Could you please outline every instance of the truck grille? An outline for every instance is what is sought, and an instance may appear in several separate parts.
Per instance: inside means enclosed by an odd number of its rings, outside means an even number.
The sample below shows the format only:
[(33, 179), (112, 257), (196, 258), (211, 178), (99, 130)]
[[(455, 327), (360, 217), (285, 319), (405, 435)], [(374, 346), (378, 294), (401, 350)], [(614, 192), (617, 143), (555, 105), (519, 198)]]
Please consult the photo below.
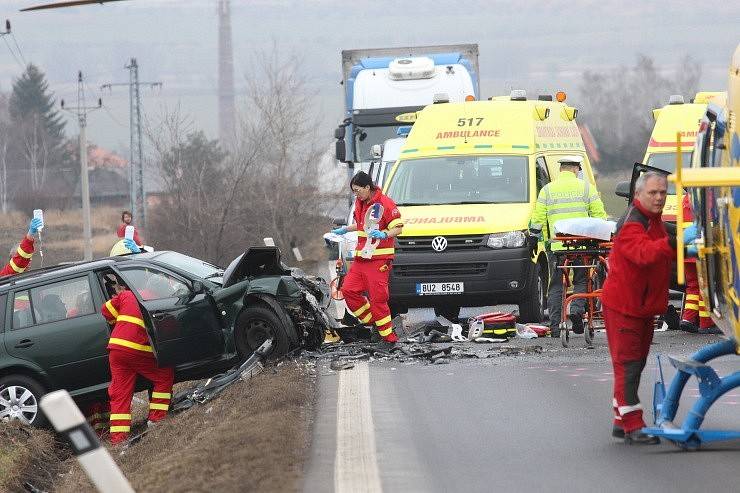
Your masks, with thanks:
[[(447, 247), (445, 251), (453, 251), (477, 249), (485, 248), (486, 235), (437, 235), (446, 238), (447, 242)], [(396, 252), (427, 252), (434, 251), (432, 248), (432, 240), (437, 236), (426, 236), (422, 237), (397, 237)]]
[(393, 265), (393, 275), (399, 277), (427, 278), (429, 277), (482, 275), (486, 274), (487, 268), (487, 263), (440, 263), (438, 264), (400, 265)]

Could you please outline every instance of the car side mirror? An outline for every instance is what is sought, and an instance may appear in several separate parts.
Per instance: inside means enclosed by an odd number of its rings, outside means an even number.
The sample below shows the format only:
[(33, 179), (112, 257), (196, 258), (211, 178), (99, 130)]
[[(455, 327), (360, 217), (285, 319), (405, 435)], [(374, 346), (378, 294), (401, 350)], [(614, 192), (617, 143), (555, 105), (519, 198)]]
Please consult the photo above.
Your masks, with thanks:
[(629, 181), (622, 181), (617, 184), (615, 190), (615, 195), (625, 198), (629, 200), (630, 198), (630, 190), (631, 186)]
[(334, 131), (334, 138), (338, 140), (343, 140), (345, 136), (345, 131), (346, 131), (344, 126), (338, 126)]
[(346, 163), (346, 150), (345, 141), (342, 139), (338, 139), (335, 143), (335, 156), (337, 160), (341, 162)]
[(194, 280), (196, 281), (193, 281), (192, 287), (194, 294), (203, 294), (208, 292), (208, 290), (203, 282), (199, 280)]
[(379, 144), (376, 144), (372, 145), (371, 150), (372, 158), (375, 160), (380, 160), (382, 157), (382, 146)]

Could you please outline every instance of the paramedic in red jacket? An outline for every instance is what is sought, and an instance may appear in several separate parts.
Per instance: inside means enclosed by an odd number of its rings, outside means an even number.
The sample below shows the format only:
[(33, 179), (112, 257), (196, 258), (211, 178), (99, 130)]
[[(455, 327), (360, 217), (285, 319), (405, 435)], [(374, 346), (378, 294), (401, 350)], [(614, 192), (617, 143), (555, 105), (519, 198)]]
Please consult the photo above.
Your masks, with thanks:
[(675, 237), (668, 234), (661, 218), (667, 191), (666, 175), (656, 172), (647, 172), (636, 181), (634, 200), (626, 214), (618, 223), (613, 248), (608, 258), (609, 269), (602, 296), (607, 337), (614, 370), (614, 418), (613, 436), (624, 439), (627, 444), (659, 444), (659, 438), (640, 432), (644, 425), (642, 408), (638, 396), (638, 391), (641, 373), (645, 365), (653, 336), (655, 315), (664, 313), (667, 306), (670, 278), (675, 257)]
[(5, 276), (19, 274), (24, 272), (31, 262), (34, 251), (34, 235), (38, 233), (39, 228), (42, 224), (41, 218), (33, 218), (30, 223), (28, 232), (14, 251), (11, 252), (11, 257), (9, 261), (0, 272), (0, 276)]
[(102, 306), (102, 314), (111, 324), (115, 324), (108, 343), (110, 369), (112, 377), (108, 392), (110, 399), (110, 433), (111, 443), (115, 444), (125, 441), (129, 435), (131, 423), (131, 403), (135, 389), (137, 374), (153, 382), (153, 391), (150, 398), (148, 418), (149, 424), (165, 419), (169, 407), (174, 379), (174, 368), (159, 368), (154, 357), (152, 347), (146, 331), (139, 304), (133, 292), (124, 287), (116, 280), (113, 284), (116, 295)]
[[(393, 331), (389, 306), (389, 287), (388, 280), (394, 256), (395, 237), (401, 233), (403, 225), (400, 213), (395, 203), (381, 192), (367, 173), (361, 171), (353, 176), (350, 186), (356, 197), (354, 213), (354, 224), (333, 230), (333, 233), (342, 235), (350, 231), (358, 231), (358, 243), (354, 258), (341, 289), (348, 308), (363, 324), (374, 324), (383, 340), (389, 343), (397, 343), (398, 337)], [(370, 209), (382, 213), (377, 228), (369, 232), (365, 232), (365, 219)], [(365, 247), (373, 243), (378, 243), (372, 252)]]

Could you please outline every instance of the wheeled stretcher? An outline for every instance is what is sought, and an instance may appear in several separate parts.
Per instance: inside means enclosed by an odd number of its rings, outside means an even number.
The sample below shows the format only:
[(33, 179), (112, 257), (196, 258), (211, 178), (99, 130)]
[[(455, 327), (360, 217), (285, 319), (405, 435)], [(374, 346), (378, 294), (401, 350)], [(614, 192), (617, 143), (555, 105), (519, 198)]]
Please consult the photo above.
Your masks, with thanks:
[[(563, 287), (562, 291), (563, 295), (560, 326), (560, 334), (563, 347), (568, 347), (570, 342), (570, 333), (572, 329), (568, 316), (571, 303), (578, 299), (586, 299), (585, 315), (587, 319), (584, 324), (584, 336), (587, 347), (592, 348), (593, 332), (598, 325), (603, 326), (603, 316), (600, 298), (608, 267), (606, 262), (613, 243), (589, 237), (577, 236), (555, 236), (553, 240), (562, 242), (563, 249), (551, 252), (555, 255), (557, 269), (560, 273), (560, 279), (552, 279), (551, 282), (561, 282)], [(586, 271), (586, 292), (569, 294), (568, 289), (571, 284), (569, 275), (577, 269)]]

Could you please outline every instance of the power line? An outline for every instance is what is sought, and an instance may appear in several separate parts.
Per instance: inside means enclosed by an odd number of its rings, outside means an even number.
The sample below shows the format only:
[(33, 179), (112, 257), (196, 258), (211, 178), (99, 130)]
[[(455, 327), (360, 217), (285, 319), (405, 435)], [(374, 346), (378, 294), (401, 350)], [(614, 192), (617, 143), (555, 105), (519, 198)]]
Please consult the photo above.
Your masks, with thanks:
[(14, 34), (14, 33), (11, 32), (11, 36), (19, 54), (24, 64), (25, 68), (28, 64), (21, 50)]
[(12, 49), (5, 36), (1, 36), (8, 50), (13, 56), (15, 60), (21, 68), (21, 69), (25, 70), (25, 67), (18, 57)]
[(104, 106), (103, 108), (104, 110), (113, 121), (116, 124), (126, 129), (127, 125), (119, 121), (108, 108)]
[(0, 38), (2, 38), (8, 50), (13, 56), (17, 63), (21, 66), (22, 70), (25, 70), (26, 66), (22, 63), (16, 54), (12, 49), (5, 36), (10, 35), (12, 36), (11, 24), (9, 20), (5, 20), (5, 31), (0, 31)]
[[(100, 109), (103, 109), (108, 116), (118, 125), (125, 128), (127, 126), (126, 125), (118, 120), (108, 108), (107, 106), (104, 106)], [(83, 82), (86, 89), (89, 93), (93, 93), (95, 92), (86, 81)]]

